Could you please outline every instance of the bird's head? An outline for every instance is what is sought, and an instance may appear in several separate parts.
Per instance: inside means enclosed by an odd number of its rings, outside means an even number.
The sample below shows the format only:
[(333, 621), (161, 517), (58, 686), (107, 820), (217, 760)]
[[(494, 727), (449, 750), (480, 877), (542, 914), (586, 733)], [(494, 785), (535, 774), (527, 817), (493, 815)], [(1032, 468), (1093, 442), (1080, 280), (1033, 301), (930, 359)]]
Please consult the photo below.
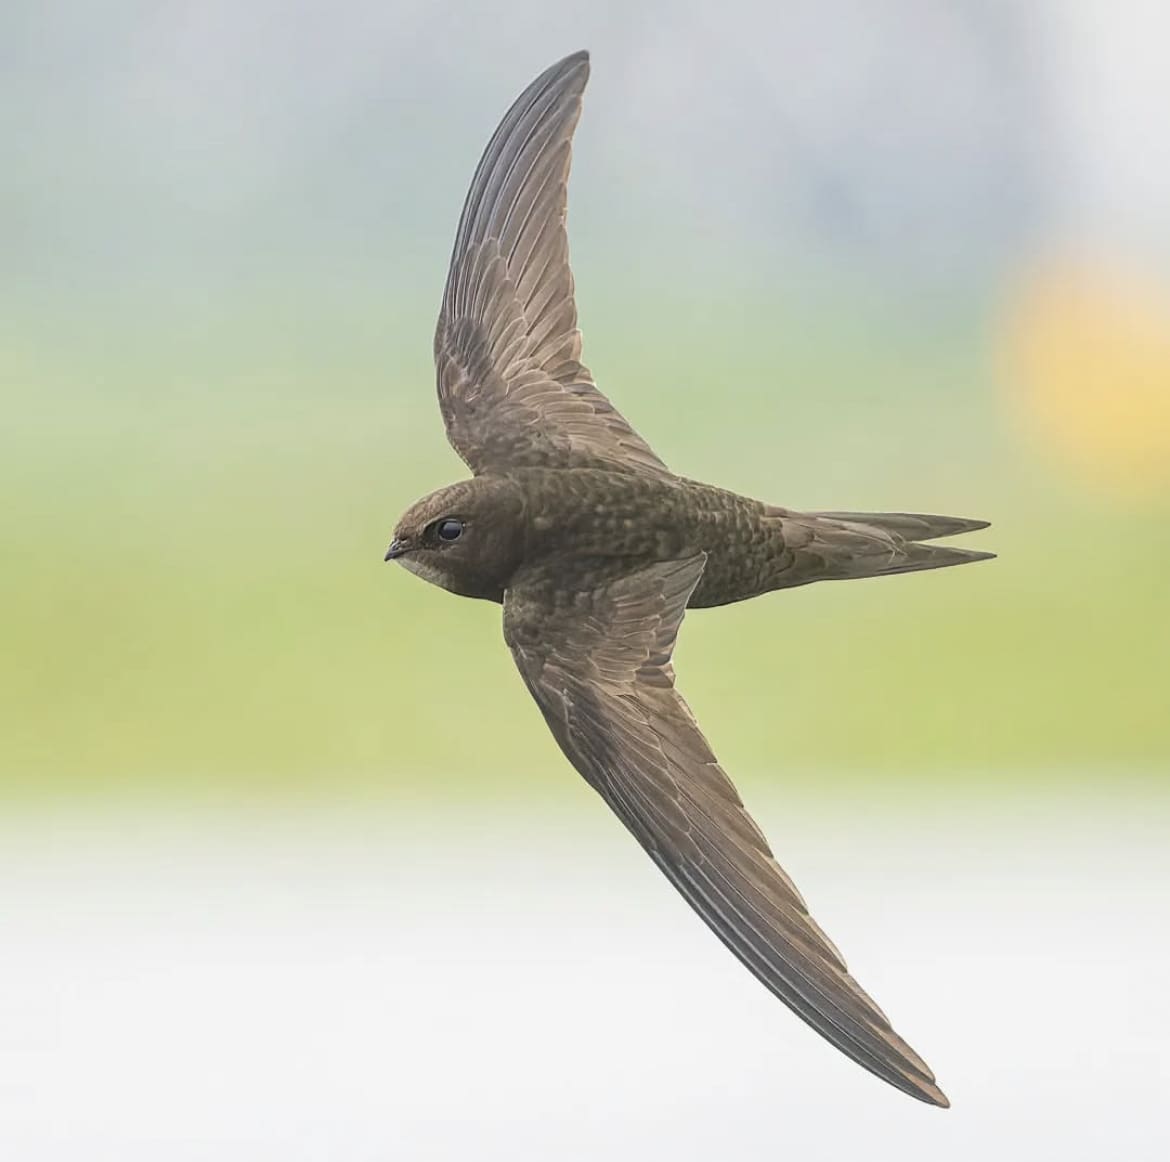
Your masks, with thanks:
[(524, 545), (523, 498), (519, 488), (507, 480), (479, 477), (444, 487), (411, 504), (398, 522), (384, 560), (394, 560), (429, 582), (460, 595), (502, 601), (504, 591), (522, 558)]

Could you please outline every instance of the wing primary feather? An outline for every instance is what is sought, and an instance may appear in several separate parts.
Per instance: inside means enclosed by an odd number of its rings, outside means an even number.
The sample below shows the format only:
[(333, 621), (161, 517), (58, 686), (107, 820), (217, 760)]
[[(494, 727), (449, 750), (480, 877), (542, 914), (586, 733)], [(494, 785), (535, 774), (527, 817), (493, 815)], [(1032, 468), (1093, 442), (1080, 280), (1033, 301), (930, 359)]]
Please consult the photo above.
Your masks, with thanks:
[(882, 1079), (924, 1102), (948, 1105), (924, 1060), (891, 1028), (887, 1017), (849, 974), (839, 952), (809, 916), (802, 897), (774, 859), (764, 836), (745, 810), (674, 686), (670, 658), (687, 601), (701, 574), (706, 557), (701, 554), (600, 577), (593, 588), (566, 601), (554, 578), (533, 569), (504, 594), (505, 636), (527, 684), (560, 746), (682, 895), (721, 940), (768, 989), (846, 1055)]
[(578, 52), (547, 69), (514, 102), (491, 137), (475, 171), (457, 227), (434, 343), (440, 406), (451, 444), (476, 474), (522, 467), (603, 467), (610, 471), (662, 474), (668, 470), (598, 388), (581, 360), (581, 344), (566, 235), (567, 189), (574, 133), (589, 72), (588, 53)]
[[(477, 228), (483, 220), (482, 209), (494, 187), (498, 188), (512, 171), (521, 152), (514, 147), (513, 138), (519, 126), (543, 97), (560, 95), (575, 88), (578, 96), (588, 77), (588, 53), (582, 50), (564, 58), (541, 73), (515, 101), (489, 140), (473, 177), (469, 195), (460, 219), (455, 245), (457, 250), (475, 236)], [(497, 164), (507, 146), (511, 146), (512, 160), (503, 172), (499, 172)], [(529, 129), (525, 142), (540, 123), (537, 117)]]

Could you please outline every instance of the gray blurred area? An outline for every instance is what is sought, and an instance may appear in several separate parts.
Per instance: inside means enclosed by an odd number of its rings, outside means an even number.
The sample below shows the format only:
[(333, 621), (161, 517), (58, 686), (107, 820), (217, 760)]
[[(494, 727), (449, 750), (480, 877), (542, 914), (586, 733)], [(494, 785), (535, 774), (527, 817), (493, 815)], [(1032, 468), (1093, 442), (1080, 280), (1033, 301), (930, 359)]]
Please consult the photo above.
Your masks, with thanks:
[(0, 836), (0, 897), (9, 947), (0, 966), (0, 1087), (6, 1155), (27, 1162), (184, 1160), (446, 1160), (733, 1159), (758, 1162), (791, 1155), (818, 1162), (860, 1157), (983, 1162), (988, 1158), (1160, 1162), (1170, 1149), (1163, 1109), (1170, 1078), (1164, 1043), (1170, 1020), (1163, 983), (1170, 813), (1146, 810), (1121, 786), (1110, 799), (1091, 797), (1060, 807), (1015, 796), (993, 810), (969, 799), (921, 816), (873, 796), (827, 811), (813, 802), (765, 797), (755, 805), (812, 905), (865, 985), (937, 1071), (955, 1105), (940, 1112), (894, 1092), (832, 1050), (748, 976), (674, 894), (605, 812), (582, 792), (579, 812), (542, 810), (485, 818), (482, 812), (227, 813), (197, 808), (181, 819), (122, 812), (42, 820), (36, 847), (8, 825)]
[(589, 261), (667, 262), (680, 274), (693, 274), (720, 252), (761, 265), (760, 277), (782, 282), (811, 262), (938, 277), (980, 271), (1088, 217), (1122, 219), (1121, 233), (1161, 232), (1170, 184), (1170, 160), (1152, 146), (1168, 94), (1155, 52), (1170, 20), (1161, 6), (971, 0), (942, 5), (912, 0), (832, 0), (824, 4), (697, 3), (448, 5), (421, 3), (210, 3), (6, 4), (0, 17), (6, 179), (0, 189), (5, 278), (92, 291), (197, 277), (218, 288), (312, 260), (328, 271), (426, 272), (420, 291), (438, 282), (433, 253), (446, 244), (475, 157), (506, 101), (549, 60), (583, 46), (595, 59), (573, 196), (574, 248)]

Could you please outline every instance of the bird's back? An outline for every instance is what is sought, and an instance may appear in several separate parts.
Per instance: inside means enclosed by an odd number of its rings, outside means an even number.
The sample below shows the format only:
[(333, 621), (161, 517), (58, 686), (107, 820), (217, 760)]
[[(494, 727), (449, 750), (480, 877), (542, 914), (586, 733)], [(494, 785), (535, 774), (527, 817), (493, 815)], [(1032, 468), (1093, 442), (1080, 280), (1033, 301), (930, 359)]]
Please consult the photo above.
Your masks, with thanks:
[(599, 562), (605, 568), (635, 568), (653, 561), (675, 560), (702, 550), (707, 556), (704, 572), (688, 604), (692, 607), (711, 607), (741, 601), (767, 592), (825, 580), (842, 580), (937, 568), (987, 558), (989, 554), (921, 542), (983, 526), (983, 522), (912, 514), (804, 513), (775, 506), (704, 483), (687, 479), (592, 469), (564, 470), (528, 469), (510, 474), (526, 496), (527, 559), (562, 566), (567, 588), (578, 575), (587, 585), (591, 571), (578, 568), (584, 561)]
[(706, 484), (677, 477), (665, 477), (591, 469), (565, 471), (533, 469), (511, 474), (526, 495), (529, 561), (543, 559), (566, 567), (566, 584), (576, 570), (569, 568), (571, 562), (602, 561), (633, 569), (650, 562), (680, 559), (701, 550), (708, 555), (703, 575), (690, 605), (718, 605), (767, 591), (775, 574), (776, 530), (766, 521), (767, 505)]

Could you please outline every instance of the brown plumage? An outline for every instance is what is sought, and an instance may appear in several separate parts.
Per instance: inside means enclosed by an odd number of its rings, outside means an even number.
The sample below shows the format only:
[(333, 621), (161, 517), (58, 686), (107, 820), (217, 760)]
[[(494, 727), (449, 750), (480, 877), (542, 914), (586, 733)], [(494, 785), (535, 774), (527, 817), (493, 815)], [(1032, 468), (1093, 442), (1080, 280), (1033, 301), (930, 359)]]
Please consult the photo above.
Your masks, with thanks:
[(444, 589), (503, 603), (504, 636), (526, 684), (562, 749), (700, 916), (766, 986), (837, 1047), (874, 1074), (924, 1102), (948, 1105), (931, 1072), (853, 979), (752, 821), (674, 685), (671, 654), (686, 607), (719, 605), (818, 580), (861, 578), (949, 566), (992, 556), (925, 542), (984, 527), (986, 522), (928, 515), (790, 511), (674, 475), (607, 400), (583, 364), (565, 227), (570, 147), (590, 66), (584, 52), (566, 58), (535, 79), (505, 115), (476, 170), (460, 221), (435, 338), (438, 394), (450, 441), (475, 475), (418, 500), (401, 518), (386, 556)]

